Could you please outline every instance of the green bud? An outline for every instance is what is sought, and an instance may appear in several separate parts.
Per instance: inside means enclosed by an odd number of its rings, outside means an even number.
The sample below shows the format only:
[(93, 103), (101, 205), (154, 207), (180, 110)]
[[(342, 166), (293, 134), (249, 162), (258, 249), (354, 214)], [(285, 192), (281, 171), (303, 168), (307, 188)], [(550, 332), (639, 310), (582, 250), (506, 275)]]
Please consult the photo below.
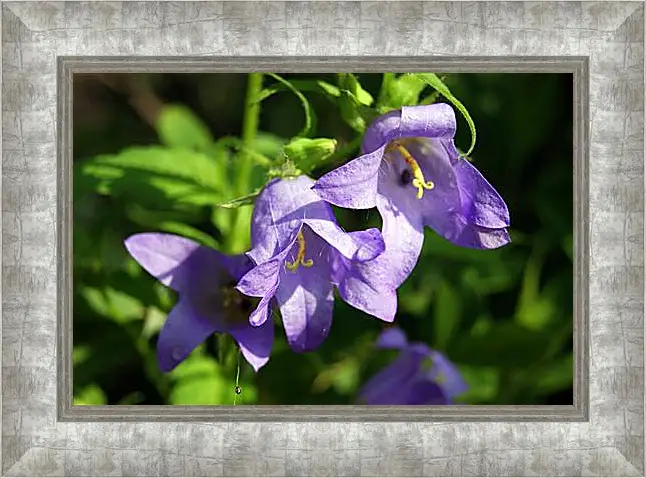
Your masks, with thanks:
[(292, 163), (296, 167), (304, 174), (308, 173), (318, 166), (322, 165), (323, 161), (332, 155), (335, 151), (337, 143), (335, 139), (323, 138), (310, 139), (308, 138), (297, 138), (284, 146), (283, 152), (287, 161)]

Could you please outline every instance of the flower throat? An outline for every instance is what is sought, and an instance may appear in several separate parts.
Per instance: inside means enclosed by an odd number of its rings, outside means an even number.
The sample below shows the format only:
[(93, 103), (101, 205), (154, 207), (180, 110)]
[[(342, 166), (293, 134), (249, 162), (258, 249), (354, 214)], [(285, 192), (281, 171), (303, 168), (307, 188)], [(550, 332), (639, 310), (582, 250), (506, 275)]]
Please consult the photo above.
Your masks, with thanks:
[(313, 263), (314, 263), (312, 259), (305, 259), (306, 249), (305, 239), (301, 230), (297, 236), (298, 251), (296, 259), (292, 262), (286, 262), (285, 264), (288, 270), (295, 272), (301, 265), (306, 268), (312, 267)]
[(392, 141), (388, 146), (386, 152), (397, 152), (407, 164), (411, 171), (405, 170), (402, 174), (402, 181), (407, 184), (412, 175), (412, 185), (417, 188), (417, 199), (422, 199), (425, 190), (432, 190), (435, 184), (431, 181), (426, 181), (423, 173), (419, 165), (410, 152), (406, 149), (405, 144), (416, 141), (413, 138)]

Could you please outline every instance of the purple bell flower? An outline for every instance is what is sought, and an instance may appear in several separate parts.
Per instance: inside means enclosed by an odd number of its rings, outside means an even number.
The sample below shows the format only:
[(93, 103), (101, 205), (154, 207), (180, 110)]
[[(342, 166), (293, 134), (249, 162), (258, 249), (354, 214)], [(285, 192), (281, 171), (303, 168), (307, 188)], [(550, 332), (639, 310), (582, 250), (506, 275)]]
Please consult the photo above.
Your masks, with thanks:
[(390, 270), (390, 285), (397, 288), (408, 276), (418, 260), (424, 237), (424, 226), (428, 226), (444, 238), (457, 245), (477, 249), (491, 249), (501, 247), (511, 241), (507, 229), (510, 224), (508, 209), (503, 199), (470, 162), (460, 158), (453, 140), (456, 129), (455, 112), (447, 103), (421, 106), (403, 107), (377, 118), (366, 131), (362, 147), (365, 154), (326, 174), (316, 182), (314, 189), (321, 198), (337, 206), (355, 209), (377, 208), (383, 220), (382, 233), (387, 250), (372, 265), (372, 270)]
[(295, 178), (271, 180), (263, 189), (256, 200), (251, 223), (252, 248), (247, 254), (257, 265), (240, 280), (237, 287), (243, 294), (260, 298), (258, 306), (250, 316), (251, 325), (263, 325), (269, 319), (273, 298), (278, 303), (289, 345), (297, 352), (311, 351), (320, 345), (327, 336), (331, 327), (334, 299), (333, 290), (336, 285), (343, 300), (354, 307), (383, 320), (392, 321), (396, 312), (396, 293), (394, 289), (382, 288), (379, 281), (367, 282), (355, 266), (371, 261), (384, 251), (384, 242), (377, 229), (346, 233), (339, 227), (329, 204), (322, 200), (311, 189), (314, 181), (305, 175)]
[(454, 398), (467, 390), (467, 386), (456, 367), (442, 354), (429, 348), (426, 344), (419, 342), (409, 343), (401, 328), (392, 327), (385, 330), (377, 340), (376, 347), (383, 349), (396, 349), (402, 351), (397, 359), (383, 370), (371, 378), (360, 391), (358, 401), (363, 404), (372, 405), (451, 405)]
[(254, 265), (245, 255), (227, 256), (215, 250), (200, 245), (193, 241), (176, 235), (159, 233), (141, 233), (129, 237), (125, 242), (126, 248), (132, 257), (149, 273), (161, 282), (179, 293), (179, 301), (170, 312), (158, 338), (157, 349), (158, 362), (162, 371), (169, 372), (188, 356), (200, 343), (214, 333), (228, 333), (234, 338), (245, 358), (257, 372), (269, 359), (274, 339), (273, 323), (269, 323), (260, 327), (251, 327), (248, 317), (255, 299), (243, 295), (235, 289), (236, 282)]

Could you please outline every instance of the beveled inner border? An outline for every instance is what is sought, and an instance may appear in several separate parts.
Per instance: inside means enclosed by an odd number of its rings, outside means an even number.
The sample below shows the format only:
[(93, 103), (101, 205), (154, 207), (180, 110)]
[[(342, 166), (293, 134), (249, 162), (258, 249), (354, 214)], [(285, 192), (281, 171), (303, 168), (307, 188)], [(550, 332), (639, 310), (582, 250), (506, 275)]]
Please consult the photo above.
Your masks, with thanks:
[[(57, 61), (58, 150), (57, 155), (57, 291), (58, 297), (57, 320), (57, 420), (62, 421), (219, 421), (288, 422), (333, 421), (359, 422), (462, 421), (515, 421), (560, 422), (587, 421), (589, 416), (589, 355), (588, 348), (589, 324), (589, 130), (589, 57), (581, 57), (326, 57), (82, 57), (58, 56)], [(465, 405), (441, 406), (222, 406), (150, 406), (146, 405), (72, 406), (72, 320), (72, 143), (72, 86), (74, 74), (99, 73), (245, 73), (253, 71), (287, 73), (324, 73), (346, 71), (361, 73), (403, 72), (407, 71), (445, 73), (571, 73), (573, 77), (573, 176), (574, 208), (573, 223), (574, 245), (573, 338), (574, 367), (573, 384), (573, 405), (545, 406), (487, 406)]]

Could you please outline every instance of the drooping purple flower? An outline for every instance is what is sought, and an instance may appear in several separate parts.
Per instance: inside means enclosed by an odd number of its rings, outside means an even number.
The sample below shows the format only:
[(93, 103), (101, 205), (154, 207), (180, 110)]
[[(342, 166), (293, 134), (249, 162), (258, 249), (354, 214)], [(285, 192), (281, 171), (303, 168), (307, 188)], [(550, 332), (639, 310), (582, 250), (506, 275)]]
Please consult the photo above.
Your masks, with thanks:
[(203, 341), (214, 333), (226, 333), (231, 335), (237, 343), (244, 357), (256, 371), (267, 363), (273, 345), (274, 335), (273, 324), (269, 323), (259, 327), (252, 327), (249, 323), (249, 315), (256, 300), (243, 295), (235, 289), (236, 282), (254, 265), (245, 255), (228, 256), (183, 237), (162, 233), (141, 233), (129, 237), (125, 242), (126, 248), (132, 257), (149, 273), (161, 282), (179, 293), (179, 301), (170, 312), (158, 338), (157, 349), (158, 362), (162, 371), (167, 372), (173, 369), (182, 361)]
[[(470, 162), (460, 158), (453, 140), (456, 129), (455, 113), (449, 104), (403, 107), (377, 118), (366, 131), (362, 146), (365, 154), (326, 174), (316, 182), (314, 189), (321, 198), (337, 206), (355, 209), (377, 208), (383, 220), (382, 232), (387, 250), (377, 260), (381, 268), (392, 270), (391, 281), (396, 288), (406, 279), (417, 262), (423, 242), (424, 226), (428, 226), (450, 242), (460, 246), (478, 249), (497, 248), (511, 242), (506, 228), (510, 225), (508, 208), (502, 198)], [(395, 274), (394, 265), (400, 266)]]
[(251, 223), (252, 248), (247, 254), (257, 265), (240, 280), (237, 288), (244, 294), (262, 299), (250, 317), (252, 325), (262, 325), (269, 317), (273, 298), (278, 303), (289, 344), (297, 352), (309, 351), (319, 346), (327, 336), (331, 326), (334, 297), (333, 290), (335, 284), (343, 301), (382, 320), (392, 321), (396, 312), (396, 293), (394, 289), (382, 288), (379, 281), (367, 282), (354, 266), (376, 258), (385, 248), (378, 229), (346, 233), (339, 227), (329, 204), (319, 198), (311, 189), (314, 181), (306, 176), (273, 180), (266, 185), (256, 200)]
[(390, 327), (381, 334), (377, 341), (376, 346), (382, 349), (395, 349), (401, 351), (396, 360), (369, 380), (360, 391), (358, 395), (360, 403), (371, 405), (447, 405), (452, 403), (454, 398), (467, 390), (467, 386), (456, 367), (442, 354), (429, 348), (426, 344), (419, 342), (409, 343), (401, 328)]

